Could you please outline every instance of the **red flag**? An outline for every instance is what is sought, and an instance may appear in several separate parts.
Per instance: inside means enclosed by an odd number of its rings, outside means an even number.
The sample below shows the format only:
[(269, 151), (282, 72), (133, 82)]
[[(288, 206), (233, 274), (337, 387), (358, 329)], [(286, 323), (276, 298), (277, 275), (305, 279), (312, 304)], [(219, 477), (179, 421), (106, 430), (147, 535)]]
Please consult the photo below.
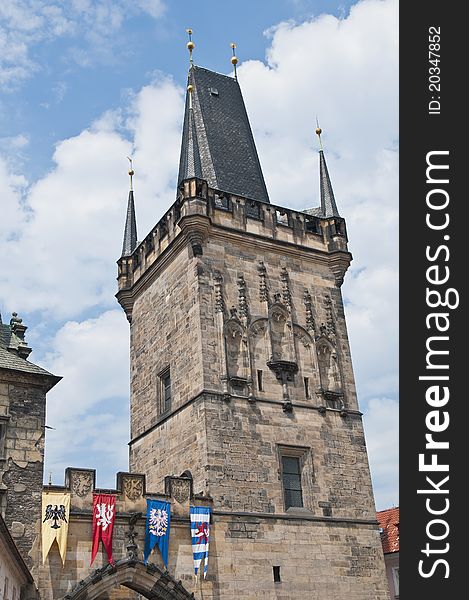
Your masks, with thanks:
[(99, 541), (102, 540), (104, 546), (107, 554), (109, 563), (113, 564), (112, 551), (112, 539), (115, 516), (115, 508), (116, 496), (107, 494), (93, 494), (93, 539), (92, 554), (90, 566), (93, 562), (99, 547)]

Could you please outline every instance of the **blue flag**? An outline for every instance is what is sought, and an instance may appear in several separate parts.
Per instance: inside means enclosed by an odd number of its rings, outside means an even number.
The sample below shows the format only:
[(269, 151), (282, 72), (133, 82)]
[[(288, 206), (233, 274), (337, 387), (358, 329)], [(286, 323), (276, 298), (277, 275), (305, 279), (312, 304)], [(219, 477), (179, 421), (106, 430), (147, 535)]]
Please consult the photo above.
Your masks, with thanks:
[(169, 534), (170, 536), (170, 503), (151, 499), (147, 499), (147, 507), (146, 530), (144, 556), (145, 565), (148, 561), (148, 557), (156, 544), (159, 548), (166, 568), (168, 564)]
[(208, 566), (209, 545), (210, 525), (210, 507), (194, 506), (190, 506), (191, 535), (195, 575), (197, 576), (202, 560), (204, 560), (204, 578), (206, 577)]

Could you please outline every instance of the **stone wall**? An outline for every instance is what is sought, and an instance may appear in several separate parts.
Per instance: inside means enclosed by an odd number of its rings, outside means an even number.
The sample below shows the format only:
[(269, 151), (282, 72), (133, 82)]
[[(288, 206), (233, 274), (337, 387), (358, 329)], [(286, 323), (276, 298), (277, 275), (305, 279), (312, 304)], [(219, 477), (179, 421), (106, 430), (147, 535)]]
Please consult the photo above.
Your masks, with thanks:
[(30, 551), (37, 534), (37, 525), (41, 509), (41, 499), (43, 480), (45, 409), (46, 403), (46, 388), (41, 385), (41, 377), (10, 371), (2, 370), (0, 374), (0, 415), (9, 417), (2, 422), (6, 423), (4, 442), (3, 457), (0, 456), (0, 499), (3, 517), (28, 567), (32, 566)]
[[(163, 411), (159, 375), (170, 365), (171, 371), (171, 406), (173, 411), (202, 389), (202, 353), (198, 295), (198, 282), (194, 264), (188, 269), (188, 249), (184, 247), (172, 259), (158, 276), (158, 283), (143, 290), (136, 301), (133, 311), (131, 334), (131, 435), (132, 439), (138, 436), (156, 423)], [(189, 353), (185, 352), (188, 347), (193, 350)]]
[(300, 448), (303, 454), (302, 482), (304, 506), (312, 515), (323, 516), (325, 507), (333, 517), (355, 519), (375, 519), (375, 510), (361, 418), (357, 415), (342, 417), (338, 411), (328, 410), (323, 414), (311, 408), (295, 408), (293, 413), (285, 413), (280, 403), (262, 402), (250, 403), (241, 398), (233, 398), (228, 404), (218, 396), (206, 396), (207, 465), (208, 491), (214, 499), (214, 506), (221, 509), (239, 511), (285, 513), (281, 476), (280, 452), (284, 448)]

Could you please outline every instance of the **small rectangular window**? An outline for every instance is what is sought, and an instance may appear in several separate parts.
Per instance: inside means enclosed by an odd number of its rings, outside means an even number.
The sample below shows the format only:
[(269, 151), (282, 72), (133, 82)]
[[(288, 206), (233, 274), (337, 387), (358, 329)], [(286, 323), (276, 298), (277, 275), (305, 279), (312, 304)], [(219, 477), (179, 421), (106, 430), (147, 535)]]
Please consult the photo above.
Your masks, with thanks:
[(279, 583), (281, 582), (280, 571), (280, 566), (273, 566), (273, 574), (274, 582)]
[(257, 377), (258, 391), (263, 391), (263, 371), (261, 370), (257, 370)]
[(304, 377), (304, 382), (305, 396), (308, 400), (310, 398), (309, 383), (309, 379), (308, 377)]
[(282, 468), (282, 477), (285, 505), (285, 509), (292, 507), (303, 507), (302, 489), (301, 480), (301, 471), (300, 458), (295, 456), (281, 456)]

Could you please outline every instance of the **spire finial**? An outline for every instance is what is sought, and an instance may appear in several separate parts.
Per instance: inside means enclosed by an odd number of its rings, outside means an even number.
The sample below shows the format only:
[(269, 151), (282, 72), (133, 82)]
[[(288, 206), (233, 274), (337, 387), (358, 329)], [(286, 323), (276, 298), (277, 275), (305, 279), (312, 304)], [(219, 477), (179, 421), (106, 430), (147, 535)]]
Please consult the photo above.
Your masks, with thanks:
[(193, 107), (192, 100), (193, 86), (190, 82), (187, 87), (187, 89), (189, 96), (189, 109), (192, 109)]
[(133, 162), (131, 158), (127, 156), (128, 161), (129, 159), (130, 167), (128, 173), (130, 177), (130, 191), (133, 191), (133, 177), (134, 173), (133, 166)]
[(238, 59), (236, 56), (235, 51), (236, 47), (236, 43), (232, 42), (231, 44), (232, 52), (233, 56), (232, 54), (231, 62), (234, 68), (234, 77), (237, 82), (237, 67)]
[(189, 51), (190, 66), (192, 67), (193, 65), (193, 60), (192, 53), (195, 46), (194, 42), (192, 40), (192, 36), (193, 30), (190, 28), (186, 30), (188, 34), (189, 38), (189, 40), (187, 44), (187, 47)]
[(317, 127), (315, 131), (319, 138), (320, 150), (323, 150), (323, 147), (321, 137), (322, 130), (319, 125), (318, 121), (318, 117), (316, 115), (316, 121)]

